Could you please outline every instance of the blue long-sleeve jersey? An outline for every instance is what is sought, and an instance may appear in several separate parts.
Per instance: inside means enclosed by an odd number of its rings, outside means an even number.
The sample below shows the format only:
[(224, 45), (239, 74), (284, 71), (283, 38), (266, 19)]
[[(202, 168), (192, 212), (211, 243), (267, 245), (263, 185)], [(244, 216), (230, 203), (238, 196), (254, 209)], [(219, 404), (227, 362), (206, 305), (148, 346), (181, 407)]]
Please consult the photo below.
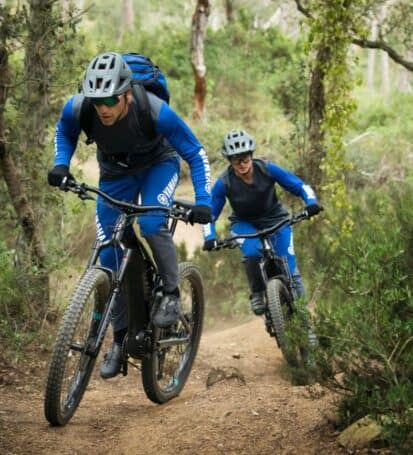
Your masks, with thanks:
[[(155, 123), (157, 133), (163, 137), (153, 149), (144, 146), (146, 140), (136, 120), (137, 116), (137, 111), (135, 99), (129, 107), (128, 114), (114, 125), (110, 126), (103, 126), (93, 110), (92, 128), (94, 128), (94, 136), (97, 146), (97, 155), (100, 167), (101, 173), (114, 177), (124, 175), (159, 162), (177, 153), (188, 163), (195, 192), (196, 203), (210, 205), (211, 200), (210, 189), (211, 174), (207, 155), (201, 144), (187, 125), (166, 103), (148, 91), (148, 98), (152, 117)], [(80, 110), (79, 105), (83, 100), (83, 95), (75, 95), (68, 100), (64, 106), (55, 130), (55, 165), (65, 165), (69, 167), (72, 157), (75, 152), (81, 130), (79, 115)], [(133, 157), (133, 167), (129, 170), (119, 164), (124, 156), (130, 156), (132, 150)]]
[[(294, 195), (302, 198), (305, 205), (317, 203), (317, 199), (313, 189), (294, 174), (269, 161), (254, 159), (253, 164), (254, 168), (252, 184), (247, 184), (235, 175), (234, 169), (230, 166), (219, 176), (212, 188), (212, 213), (214, 222), (218, 219), (225, 205), (227, 198), (233, 211), (230, 217), (231, 222), (248, 221), (260, 228), (271, 226), (279, 219), (287, 215), (287, 211), (277, 197), (275, 189), (275, 184), (279, 185), (284, 189)], [(204, 226), (204, 234), (205, 240), (215, 239), (216, 235), (215, 223)]]

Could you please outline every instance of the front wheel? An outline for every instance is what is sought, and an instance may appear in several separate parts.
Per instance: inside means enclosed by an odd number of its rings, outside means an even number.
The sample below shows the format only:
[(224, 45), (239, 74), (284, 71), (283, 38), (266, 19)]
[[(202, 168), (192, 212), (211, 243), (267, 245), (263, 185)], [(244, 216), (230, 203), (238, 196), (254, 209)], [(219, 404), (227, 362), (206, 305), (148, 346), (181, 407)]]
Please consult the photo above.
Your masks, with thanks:
[(171, 327), (166, 329), (154, 329), (153, 340), (153, 348), (150, 356), (142, 361), (142, 376), (143, 386), (146, 394), (151, 401), (161, 404), (171, 399), (179, 394), (183, 388), (190, 373), (198, 348), (202, 331), (204, 310), (204, 299), (202, 278), (198, 269), (190, 263), (183, 263), (179, 265), (180, 283), (181, 319)]
[(293, 298), (283, 282), (280, 279), (274, 278), (267, 283), (267, 291), (268, 309), (271, 326), (273, 328), (278, 345), (285, 359), (290, 366), (297, 367), (299, 364), (299, 354), (295, 349), (294, 345), (289, 338), (286, 329), (286, 322), (292, 318), (293, 312)]
[(88, 383), (95, 364), (97, 354), (94, 342), (100, 322), (104, 316), (105, 307), (110, 291), (110, 283), (108, 275), (103, 270), (91, 268), (85, 273), (80, 280), (73, 294), (63, 319), (57, 338), (49, 369), (45, 397), (44, 409), (46, 419), (53, 425), (65, 425), (73, 415), (81, 400)]

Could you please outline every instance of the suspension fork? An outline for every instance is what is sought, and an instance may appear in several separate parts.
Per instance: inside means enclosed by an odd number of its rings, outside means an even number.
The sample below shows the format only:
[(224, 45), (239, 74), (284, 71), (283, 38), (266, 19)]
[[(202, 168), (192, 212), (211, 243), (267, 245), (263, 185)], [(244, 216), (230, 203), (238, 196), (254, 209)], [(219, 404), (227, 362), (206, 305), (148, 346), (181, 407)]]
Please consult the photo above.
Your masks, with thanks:
[[(121, 292), (121, 288), (125, 273), (127, 269), (130, 259), (132, 250), (123, 247), (123, 258), (121, 262), (120, 268), (116, 274), (112, 274), (111, 293), (110, 291), (109, 302), (105, 309), (104, 314), (99, 327), (95, 343), (94, 344), (96, 353), (102, 343), (110, 322), (110, 316), (112, 312), (112, 309), (115, 304), (116, 300), (120, 297)], [(100, 249), (100, 247), (92, 254), (91, 261), (96, 254), (95, 263)]]
[(259, 262), (260, 267), (261, 271), (264, 281), (265, 285), (267, 286), (269, 278), (267, 271), (267, 266), (268, 262), (272, 259), (273, 253), (273, 251), (271, 246), (270, 241), (267, 237), (263, 237), (265, 238), (261, 238), (262, 246), (263, 246), (261, 250), (261, 251), (263, 255)]

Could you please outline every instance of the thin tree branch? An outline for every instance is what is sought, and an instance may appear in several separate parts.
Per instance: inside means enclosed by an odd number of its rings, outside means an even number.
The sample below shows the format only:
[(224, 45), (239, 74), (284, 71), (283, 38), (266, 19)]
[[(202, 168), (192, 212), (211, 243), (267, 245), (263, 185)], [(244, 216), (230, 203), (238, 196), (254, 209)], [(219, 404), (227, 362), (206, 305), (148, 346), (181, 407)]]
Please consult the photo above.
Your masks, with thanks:
[[(363, 48), (374, 49), (378, 49), (386, 52), (393, 61), (407, 69), (408, 71), (413, 72), (413, 61), (409, 61), (407, 60), (393, 48), (386, 43), (383, 39), (376, 41), (369, 40), (357, 38), (353, 38), (352, 43), (359, 46)], [(298, 11), (308, 18), (312, 19), (314, 18), (310, 11), (303, 6), (300, 0), (294, 0)]]
[(305, 16), (308, 18), (314, 19), (313, 18), (313, 17), (308, 9), (304, 8), (304, 6), (302, 5), (300, 0), (295, 0), (296, 5), (298, 10), (299, 11)]
[(413, 62), (407, 60), (398, 53), (384, 41), (376, 41), (364, 40), (355, 38), (351, 41), (360, 47), (374, 49), (379, 49), (387, 53), (391, 59), (405, 68), (413, 73)]

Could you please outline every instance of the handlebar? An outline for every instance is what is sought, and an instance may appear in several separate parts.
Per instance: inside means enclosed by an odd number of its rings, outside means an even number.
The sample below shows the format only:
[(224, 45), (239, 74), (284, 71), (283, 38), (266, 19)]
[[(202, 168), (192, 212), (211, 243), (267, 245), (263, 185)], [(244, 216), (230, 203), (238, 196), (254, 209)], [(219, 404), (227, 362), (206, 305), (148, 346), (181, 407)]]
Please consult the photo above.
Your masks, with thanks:
[(77, 194), (80, 199), (85, 200), (95, 200), (90, 194), (91, 193), (97, 194), (114, 206), (118, 207), (123, 212), (131, 216), (145, 213), (151, 211), (160, 211), (165, 212), (165, 216), (188, 223), (190, 215), (195, 204), (190, 202), (177, 199), (174, 200), (172, 208), (159, 206), (145, 206), (119, 200), (113, 198), (98, 188), (90, 186), (85, 183), (79, 183), (72, 179), (64, 178), (60, 189), (64, 191), (69, 191)]
[(236, 235), (222, 240), (217, 240), (217, 244), (211, 251), (215, 251), (226, 248), (232, 249), (237, 247), (239, 245), (237, 241), (239, 239), (255, 238), (259, 237), (263, 238), (275, 232), (285, 226), (289, 225), (293, 225), (305, 220), (311, 218), (305, 209), (303, 212), (296, 214), (282, 220), (278, 223), (268, 228), (249, 234)]

